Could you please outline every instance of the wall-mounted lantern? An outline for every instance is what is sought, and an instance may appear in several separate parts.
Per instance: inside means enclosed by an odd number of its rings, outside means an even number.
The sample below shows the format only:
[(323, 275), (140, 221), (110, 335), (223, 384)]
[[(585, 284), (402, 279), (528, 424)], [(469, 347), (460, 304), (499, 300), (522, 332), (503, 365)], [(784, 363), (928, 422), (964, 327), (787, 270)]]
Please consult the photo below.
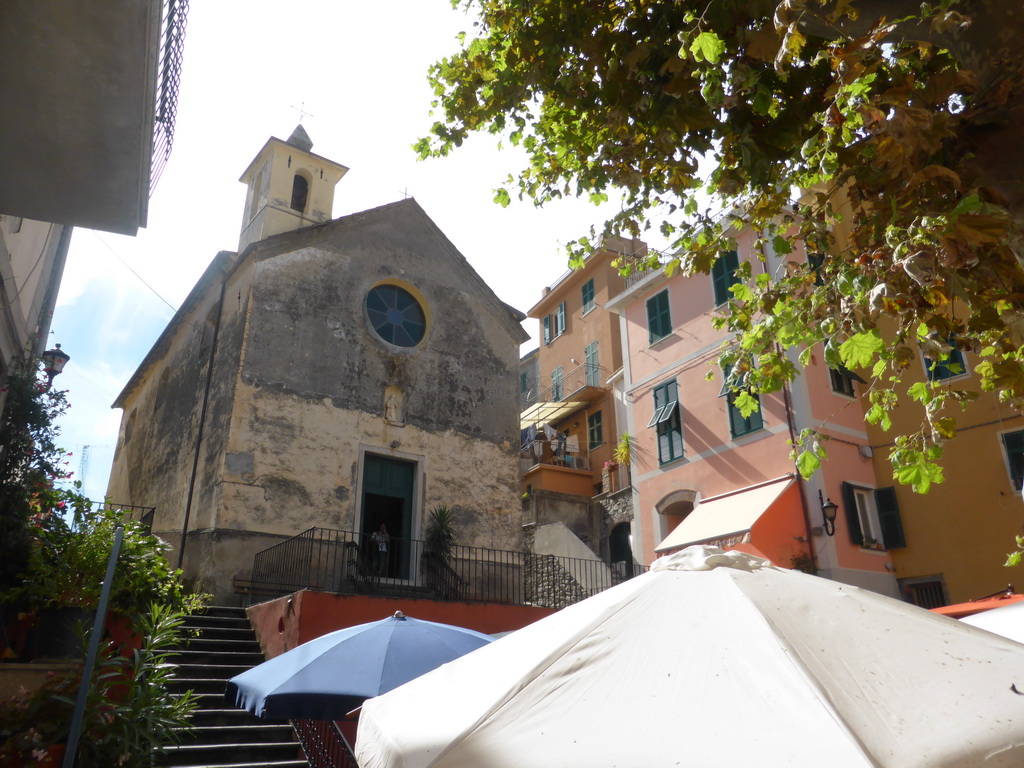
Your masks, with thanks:
[(61, 344), (56, 344), (54, 349), (44, 351), (41, 356), (44, 363), (44, 371), (48, 377), (47, 391), (49, 390), (56, 375), (60, 374), (66, 364), (70, 359), (69, 355), (61, 350)]
[(834, 536), (835, 530), (835, 521), (837, 516), (838, 506), (836, 503), (832, 502), (830, 498), (823, 496), (821, 490), (818, 491), (820, 505), (823, 517), (825, 533), (829, 536)]

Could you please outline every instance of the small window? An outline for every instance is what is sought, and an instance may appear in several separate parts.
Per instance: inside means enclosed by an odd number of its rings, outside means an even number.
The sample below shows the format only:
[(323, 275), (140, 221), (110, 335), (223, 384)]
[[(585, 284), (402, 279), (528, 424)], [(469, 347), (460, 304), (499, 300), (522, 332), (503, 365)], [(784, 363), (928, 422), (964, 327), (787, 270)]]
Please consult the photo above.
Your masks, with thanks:
[(825, 260), (824, 253), (808, 253), (807, 257), (809, 268), (814, 276), (814, 285), (819, 286), (824, 285), (823, 268)]
[(739, 262), (737, 250), (722, 252), (713, 266), (711, 272), (713, 283), (716, 306), (723, 304), (731, 297), (730, 287), (740, 281), (737, 273)]
[(843, 496), (848, 533), (852, 543), (863, 548), (890, 550), (906, 546), (895, 489), (891, 487), (877, 489), (863, 488), (844, 482), (841, 486)]
[(528, 378), (527, 373), (523, 372), (520, 376), (520, 388), (521, 394), (525, 394), (528, 389)]
[(563, 367), (559, 366), (552, 371), (551, 380), (552, 380), (551, 391), (551, 397), (552, 401), (557, 402), (561, 401), (564, 396), (564, 386)]
[(583, 284), (581, 291), (582, 295), (582, 310), (583, 314), (590, 312), (595, 306), (594, 280), (592, 278)]
[(929, 610), (948, 605), (948, 601), (942, 576), (901, 580), (900, 584), (907, 601), (919, 607)]
[(866, 384), (862, 378), (852, 372), (844, 366), (840, 365), (836, 368), (830, 368), (829, 372), (831, 388), (834, 393), (841, 394), (850, 397), (855, 397), (856, 395), (854, 384), (855, 380)]
[(557, 311), (543, 318), (543, 327), (544, 341), (545, 345), (550, 344), (553, 340), (561, 335), (565, 330), (565, 303), (560, 301)]
[(1015, 492), (1021, 492), (1024, 485), (1024, 430), (1001, 434), (1001, 439), (1006, 456), (1007, 465), (1012, 486)]
[(669, 302), (668, 290), (666, 289), (646, 301), (649, 335), (649, 343), (653, 344), (669, 335), (672, 331), (672, 326)]
[(924, 356), (924, 362), (928, 379), (933, 382), (946, 380), (967, 374), (963, 356), (957, 345), (955, 336), (951, 335), (947, 341), (951, 346), (951, 350), (945, 359), (937, 360)]
[(591, 451), (603, 444), (603, 435), (602, 414), (601, 410), (588, 416), (588, 438)]
[(295, 174), (293, 181), (293, 187), (290, 207), (294, 210), (300, 212), (305, 212), (308, 198), (309, 182), (300, 174)]
[(740, 437), (763, 429), (763, 422), (758, 395), (752, 395), (758, 403), (758, 409), (745, 418), (735, 402), (740, 392), (728, 392), (727, 399), (731, 434), (733, 438)]
[(586, 385), (595, 387), (600, 386), (601, 382), (600, 368), (598, 346), (598, 342), (595, 341), (585, 347), (585, 355)]
[(659, 463), (664, 464), (683, 457), (683, 442), (680, 411), (678, 400), (678, 386), (676, 381), (672, 380), (655, 388), (653, 392), (654, 402), (654, 414), (648, 425), (656, 427), (658, 446)]
[(718, 396), (727, 398), (727, 408), (730, 426), (730, 433), (733, 438), (740, 437), (763, 429), (763, 418), (761, 413), (759, 395), (752, 394), (758, 405), (758, 410), (751, 413), (748, 417), (744, 417), (741, 411), (736, 404), (736, 399), (741, 393), (732, 389), (735, 383), (729, 379), (729, 375), (723, 369), (723, 385)]

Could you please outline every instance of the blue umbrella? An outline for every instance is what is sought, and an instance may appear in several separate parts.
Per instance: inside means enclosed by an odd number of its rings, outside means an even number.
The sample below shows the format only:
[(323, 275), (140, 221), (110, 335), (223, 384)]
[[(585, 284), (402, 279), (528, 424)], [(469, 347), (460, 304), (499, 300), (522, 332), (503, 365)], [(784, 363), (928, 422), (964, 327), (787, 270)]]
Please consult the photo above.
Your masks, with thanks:
[(340, 719), (367, 699), (386, 692), (493, 641), (492, 637), (469, 629), (407, 617), (399, 610), (393, 617), (332, 632), (301, 645), (230, 679), (225, 694), (228, 702), (267, 719)]

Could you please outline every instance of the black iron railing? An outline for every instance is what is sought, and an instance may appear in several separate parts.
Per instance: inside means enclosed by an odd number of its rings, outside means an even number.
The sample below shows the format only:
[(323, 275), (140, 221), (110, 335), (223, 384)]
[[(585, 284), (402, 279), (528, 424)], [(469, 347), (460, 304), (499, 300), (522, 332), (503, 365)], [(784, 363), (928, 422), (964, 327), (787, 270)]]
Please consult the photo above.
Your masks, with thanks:
[(319, 528), (312, 528), (255, 555), (249, 602), (269, 599), (305, 589), (342, 594), (373, 594), (395, 597), (414, 597), (445, 601), (487, 602), (560, 608), (591, 596), (643, 571), (643, 567), (630, 568), (628, 573), (601, 561), (456, 545), (449, 553), (439, 552), (426, 541), (391, 537), (384, 552), (370, 534)]
[(351, 748), (335, 722), (331, 721), (293, 720), (291, 723), (309, 764), (314, 768), (359, 768)]
[(188, 0), (163, 0), (157, 75), (152, 158), (149, 191), (151, 196), (168, 161), (173, 143), (179, 89), (182, 70), (186, 20), (188, 11)]

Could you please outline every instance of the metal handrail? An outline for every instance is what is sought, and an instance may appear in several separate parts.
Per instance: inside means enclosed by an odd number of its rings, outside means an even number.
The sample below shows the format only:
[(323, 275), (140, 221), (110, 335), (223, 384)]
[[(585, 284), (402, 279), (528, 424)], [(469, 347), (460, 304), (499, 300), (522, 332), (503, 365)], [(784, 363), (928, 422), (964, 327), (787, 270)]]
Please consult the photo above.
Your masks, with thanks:
[(291, 724), (308, 762), (314, 768), (359, 768), (352, 750), (337, 724), (333, 721), (292, 720)]
[(564, 557), (457, 545), (447, 552), (438, 551), (428, 541), (391, 537), (386, 552), (378, 551), (371, 534), (315, 527), (254, 555), (249, 601), (270, 599), (304, 589), (340, 594), (364, 594), (445, 601), (478, 602), (542, 606), (560, 608), (607, 589), (623, 579), (622, 573), (601, 560)]
[(540, 391), (535, 402), (555, 402), (572, 399), (571, 395), (587, 387), (593, 387), (601, 389), (607, 389), (604, 383), (610, 374), (609, 370), (602, 366), (583, 363), (562, 376), (562, 378), (558, 384), (553, 384)]

